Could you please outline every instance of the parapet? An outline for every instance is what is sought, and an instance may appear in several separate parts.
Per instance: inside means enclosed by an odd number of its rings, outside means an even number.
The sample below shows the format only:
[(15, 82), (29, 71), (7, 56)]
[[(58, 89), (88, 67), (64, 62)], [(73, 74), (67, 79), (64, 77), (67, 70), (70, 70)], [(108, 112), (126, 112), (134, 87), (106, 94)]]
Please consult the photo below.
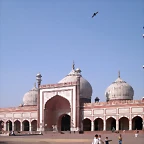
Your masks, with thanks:
[(40, 85), (40, 89), (53, 88), (61, 87), (65, 87), (70, 86), (77, 85), (77, 82), (66, 82), (68, 83), (64, 83), (50, 84), (44, 85)]

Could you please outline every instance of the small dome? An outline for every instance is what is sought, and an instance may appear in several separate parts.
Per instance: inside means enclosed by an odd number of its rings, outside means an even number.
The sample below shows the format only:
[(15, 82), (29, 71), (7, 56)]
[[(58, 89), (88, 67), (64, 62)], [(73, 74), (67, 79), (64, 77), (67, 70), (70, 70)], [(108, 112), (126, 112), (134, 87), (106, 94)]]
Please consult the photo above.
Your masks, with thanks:
[(105, 95), (108, 101), (109, 100), (132, 100), (134, 95), (134, 91), (132, 87), (127, 83), (120, 78), (120, 71), (118, 77), (116, 80), (116, 81), (111, 84), (106, 90)]
[(97, 97), (95, 98), (95, 102), (99, 102), (100, 99)]
[(36, 87), (36, 83), (33, 88), (24, 95), (23, 100), (23, 104), (24, 106), (37, 105), (37, 101), (38, 89)]
[(23, 107), (23, 104), (20, 104), (19, 107)]
[(92, 93), (92, 88), (90, 84), (87, 80), (83, 78), (81, 74), (81, 71), (78, 67), (75, 71), (74, 63), (71, 71), (65, 78), (64, 78), (57, 83), (61, 83), (74, 82), (78, 81), (77, 80), (77, 76), (80, 76), (80, 98), (82, 98), (91, 99)]

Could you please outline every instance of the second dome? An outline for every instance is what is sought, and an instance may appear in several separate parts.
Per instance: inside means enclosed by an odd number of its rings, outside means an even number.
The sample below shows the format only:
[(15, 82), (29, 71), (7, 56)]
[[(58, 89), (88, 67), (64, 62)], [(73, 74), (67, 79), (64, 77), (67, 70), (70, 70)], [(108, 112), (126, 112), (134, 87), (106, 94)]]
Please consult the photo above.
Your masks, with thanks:
[(134, 92), (133, 88), (127, 83), (120, 78), (120, 73), (119, 71), (118, 77), (115, 82), (112, 83), (106, 90), (105, 95), (108, 101), (109, 100), (133, 100)]
[(75, 70), (74, 64), (73, 64), (71, 72), (65, 77), (57, 83), (61, 83), (74, 82), (78, 81), (77, 80), (77, 77), (79, 74), (80, 78), (80, 98), (91, 99), (92, 93), (92, 87), (88, 81), (82, 77), (81, 72), (81, 71), (82, 70), (78, 69)]

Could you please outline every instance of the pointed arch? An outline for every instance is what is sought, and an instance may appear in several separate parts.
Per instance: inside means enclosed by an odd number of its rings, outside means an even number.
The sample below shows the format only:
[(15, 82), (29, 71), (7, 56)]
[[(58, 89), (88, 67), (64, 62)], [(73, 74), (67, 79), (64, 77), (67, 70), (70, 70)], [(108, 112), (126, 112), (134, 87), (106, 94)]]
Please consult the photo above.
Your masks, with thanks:
[(132, 120), (132, 130), (142, 130), (143, 124), (142, 126), (143, 119), (139, 116), (135, 116)]
[(94, 121), (94, 130), (97, 131), (103, 131), (103, 119), (100, 118), (96, 118)]
[(109, 131), (113, 129), (113, 128), (116, 129), (116, 119), (112, 118), (114, 117), (109, 117), (106, 121), (106, 130)]
[(37, 120), (32, 120), (31, 123), (31, 129), (32, 131), (36, 131), (37, 129)]
[(14, 123), (14, 131), (20, 131), (20, 127), (21, 123), (19, 120), (15, 120)]
[(63, 114), (59, 117), (57, 127), (58, 125), (58, 130), (63, 131), (70, 131), (71, 125), (71, 119), (70, 115), (66, 114)]
[(85, 118), (82, 122), (83, 122), (83, 130), (86, 131), (91, 131), (91, 120), (89, 118)]
[(6, 123), (6, 131), (12, 131), (12, 121), (10, 120), (9, 119)]
[(126, 117), (121, 117), (119, 120), (119, 130), (129, 130), (129, 119)]
[(29, 131), (29, 121), (28, 120), (24, 120), (22, 123), (23, 127), (23, 131)]
[(56, 125), (58, 123), (59, 113), (64, 114), (70, 113), (71, 112), (70, 103), (67, 99), (61, 96), (57, 95), (55, 96), (50, 99), (45, 103), (44, 118), (44, 122), (45, 130), (52, 130), (52, 125)]
[(0, 131), (3, 131), (4, 125), (4, 121), (2, 120), (0, 120)]

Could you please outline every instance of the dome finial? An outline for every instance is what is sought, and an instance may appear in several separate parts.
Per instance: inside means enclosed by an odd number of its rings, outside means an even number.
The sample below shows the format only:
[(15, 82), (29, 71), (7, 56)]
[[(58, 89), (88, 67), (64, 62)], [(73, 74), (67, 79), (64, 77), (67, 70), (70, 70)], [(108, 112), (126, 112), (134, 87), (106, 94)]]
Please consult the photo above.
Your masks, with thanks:
[(118, 72), (118, 76), (120, 79), (120, 69)]
[(73, 60), (72, 69), (75, 70), (75, 64)]

